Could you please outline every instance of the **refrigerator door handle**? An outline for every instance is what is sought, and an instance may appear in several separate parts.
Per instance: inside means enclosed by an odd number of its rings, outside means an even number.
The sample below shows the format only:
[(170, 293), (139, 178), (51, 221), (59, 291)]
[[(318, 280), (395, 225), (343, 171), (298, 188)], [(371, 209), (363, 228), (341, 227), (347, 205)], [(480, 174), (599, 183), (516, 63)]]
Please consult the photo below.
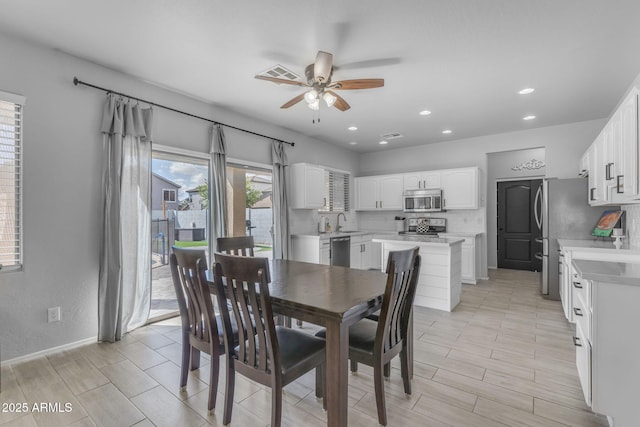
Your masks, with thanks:
[(542, 216), (538, 214), (539, 208), (541, 209), (539, 202), (541, 202), (542, 188), (542, 186), (539, 186), (537, 191), (536, 194), (534, 202), (534, 214), (536, 222), (537, 225), (539, 230), (542, 230), (541, 218), (539, 217)]

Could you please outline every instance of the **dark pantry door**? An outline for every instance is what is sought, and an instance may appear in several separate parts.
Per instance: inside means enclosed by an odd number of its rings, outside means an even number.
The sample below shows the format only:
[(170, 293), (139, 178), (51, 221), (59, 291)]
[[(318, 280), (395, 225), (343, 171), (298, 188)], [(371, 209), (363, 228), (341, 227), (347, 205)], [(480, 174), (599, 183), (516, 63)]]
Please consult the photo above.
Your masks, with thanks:
[(535, 258), (535, 253), (541, 251), (541, 245), (534, 240), (542, 235), (536, 223), (534, 209), (536, 192), (541, 183), (540, 179), (535, 180), (529, 180), (498, 182), (498, 192), (497, 196), (498, 206), (498, 216), (497, 221), (498, 225), (497, 242), (498, 251), (497, 256), (498, 268), (504, 268), (533, 271), (541, 271), (541, 261)]

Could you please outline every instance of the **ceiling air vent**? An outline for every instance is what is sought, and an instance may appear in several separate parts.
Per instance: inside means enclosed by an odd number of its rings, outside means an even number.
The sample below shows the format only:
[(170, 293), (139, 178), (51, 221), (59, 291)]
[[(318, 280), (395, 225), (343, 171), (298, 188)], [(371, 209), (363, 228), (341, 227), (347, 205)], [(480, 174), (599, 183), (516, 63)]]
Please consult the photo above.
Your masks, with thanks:
[(400, 138), (404, 136), (401, 133), (397, 132), (389, 132), (391, 133), (383, 134), (382, 133), (381, 138), (385, 140)]
[(294, 81), (298, 80), (302, 80), (300, 76), (280, 64), (276, 64), (276, 65), (257, 74), (260, 75), (264, 75), (276, 78), (288, 79)]

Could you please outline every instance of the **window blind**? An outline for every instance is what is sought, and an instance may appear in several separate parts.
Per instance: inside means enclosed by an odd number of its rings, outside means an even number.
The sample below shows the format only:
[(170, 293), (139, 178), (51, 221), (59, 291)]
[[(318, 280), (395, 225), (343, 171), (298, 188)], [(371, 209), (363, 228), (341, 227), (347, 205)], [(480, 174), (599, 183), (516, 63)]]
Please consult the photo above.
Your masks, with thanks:
[(22, 131), (22, 110), (24, 103), (24, 97), (10, 93), (0, 92), (0, 262), (3, 271), (19, 269), (22, 265)]
[(331, 170), (325, 170), (325, 205), (322, 211), (335, 212), (345, 212), (350, 210), (349, 202), (350, 198), (349, 189), (350, 188), (349, 184), (350, 174)]

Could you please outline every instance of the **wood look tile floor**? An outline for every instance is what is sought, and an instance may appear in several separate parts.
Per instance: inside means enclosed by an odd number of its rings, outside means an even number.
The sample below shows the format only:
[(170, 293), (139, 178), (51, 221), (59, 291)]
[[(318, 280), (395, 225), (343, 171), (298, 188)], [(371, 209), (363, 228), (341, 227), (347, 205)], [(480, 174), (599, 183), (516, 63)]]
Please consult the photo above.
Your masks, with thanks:
[[(404, 394), (397, 359), (393, 364), (391, 380), (385, 383), (389, 426), (606, 426), (606, 419), (591, 412), (584, 402), (575, 365), (575, 352), (571, 339), (575, 328), (565, 320), (559, 302), (546, 300), (539, 296), (538, 274), (509, 270), (492, 270), (490, 279), (475, 286), (463, 285), (462, 303), (451, 313), (416, 307), (414, 317), (415, 363), (412, 395), (408, 399)], [(221, 425), (224, 396), (224, 374), (220, 378), (217, 409), (210, 416), (206, 409), (208, 389), (208, 358), (203, 357), (200, 370), (191, 372), (186, 391), (179, 391), (180, 340), (179, 317), (138, 329), (116, 344), (92, 344), (20, 363), (2, 367), (1, 404), (28, 403), (27, 413), (0, 412), (0, 426), (182, 426)], [(285, 388), (283, 410), (283, 426), (326, 426), (326, 416), (314, 394), (314, 374), (310, 373)], [(232, 426), (267, 426), (270, 418), (271, 396), (269, 389), (237, 376)], [(377, 426), (372, 370), (360, 365), (358, 374), (349, 376), (349, 426)], [(47, 411), (32, 411), (33, 403), (59, 403)], [(302, 329), (312, 333), (316, 327), (305, 323)], [(67, 402), (72, 410), (65, 412)]]

